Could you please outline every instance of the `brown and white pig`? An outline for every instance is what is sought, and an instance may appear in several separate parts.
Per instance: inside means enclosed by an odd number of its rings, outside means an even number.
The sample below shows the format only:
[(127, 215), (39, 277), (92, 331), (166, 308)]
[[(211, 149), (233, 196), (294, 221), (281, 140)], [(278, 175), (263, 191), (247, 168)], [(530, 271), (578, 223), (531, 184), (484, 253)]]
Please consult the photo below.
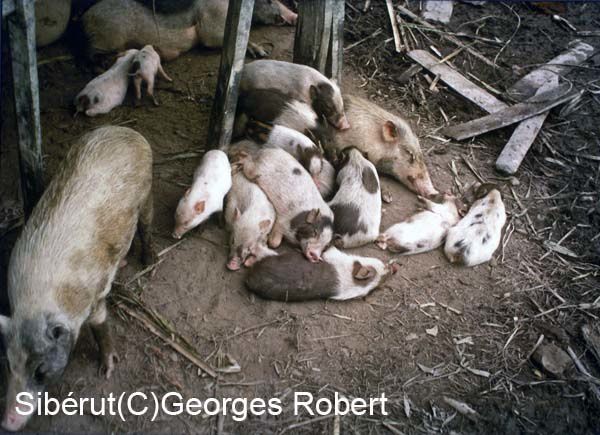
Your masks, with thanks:
[(337, 177), (338, 191), (329, 204), (334, 214), (334, 244), (339, 248), (349, 248), (358, 247), (374, 241), (379, 234), (382, 204), (379, 180), (375, 167), (357, 148), (351, 147), (342, 151), (342, 160)]
[(8, 293), (11, 311), (10, 317), (0, 316), (0, 326), (7, 353), (9, 373), (5, 414), (1, 424), (5, 430), (15, 431), (24, 427), (30, 417), (17, 412), (17, 394), (35, 410), (37, 393), (42, 393), (47, 385), (59, 380), (67, 365), (83, 324), (89, 323), (100, 348), (102, 365), (108, 378), (112, 374), (117, 355), (113, 347), (107, 317), (106, 299), (120, 263), (127, 254), (137, 229), (142, 242), (144, 263), (149, 264), (155, 260), (151, 239), (151, 226), (153, 211), (151, 190), (152, 180), (152, 151), (147, 141), (138, 133), (128, 128), (109, 126), (94, 130), (76, 141), (32, 213), (12, 252), (8, 270)]
[(346, 300), (365, 296), (385, 281), (389, 276), (397, 271), (399, 265), (392, 263), (387, 265), (378, 259), (353, 255), (342, 252), (334, 247), (330, 247), (323, 254), (323, 261), (318, 263), (310, 263), (302, 261), (299, 253), (291, 252), (274, 257), (269, 257), (255, 264), (250, 271), (246, 280), (246, 285), (249, 290), (263, 298), (287, 302), (293, 302), (320, 299)]
[(381, 249), (403, 255), (411, 255), (431, 251), (442, 245), (449, 229), (457, 223), (460, 219), (455, 196), (448, 194), (436, 194), (429, 198), (418, 197), (425, 208), (402, 222), (393, 225), (378, 237), (376, 243)]
[(154, 83), (156, 75), (158, 74), (167, 81), (172, 82), (172, 80), (166, 73), (162, 67), (160, 56), (151, 45), (146, 45), (136, 54), (132, 62), (130, 75), (133, 75), (133, 81), (136, 94), (136, 98), (138, 102), (141, 100), (142, 94), (141, 90), (142, 82), (146, 82), (148, 95), (152, 98), (155, 105), (158, 106), (158, 103), (154, 95)]
[(232, 176), (232, 187), (226, 198), (226, 202), (224, 214), (225, 220), (230, 232), (230, 250), (227, 267), (231, 271), (239, 270), (242, 265), (249, 267), (266, 256), (277, 255), (277, 253), (267, 247), (267, 240), (276, 218), (275, 210), (263, 191), (254, 183), (250, 181), (239, 171)]
[(275, 209), (277, 216), (268, 241), (271, 248), (278, 248), (284, 236), (290, 243), (299, 245), (306, 258), (312, 262), (320, 261), (322, 252), (330, 244), (333, 233), (333, 213), (321, 196), (310, 175), (291, 155), (279, 148), (265, 148), (253, 153), (240, 152), (235, 160), (235, 165), (241, 169), (246, 177), (257, 184), (265, 193)]
[(114, 108), (121, 105), (126, 97), (129, 81), (129, 73), (134, 57), (138, 54), (139, 50), (131, 49), (121, 54), (111, 68), (88, 83), (80, 93), (76, 97), (74, 101), (77, 113), (83, 112), (88, 116), (94, 116), (100, 114), (105, 114), (109, 112)]
[(392, 114), (363, 98), (347, 95), (344, 99), (344, 107), (351, 127), (344, 131), (329, 129), (328, 136), (322, 139), (323, 145), (341, 150), (348, 146), (354, 146), (361, 150), (376, 167), (380, 174), (387, 174), (398, 180), (411, 190), (423, 196), (428, 196), (437, 192), (432, 184), (418, 139), (406, 121), (400, 117)]
[(445, 254), (450, 262), (468, 266), (474, 266), (489, 261), (501, 242), (502, 229), (506, 221), (506, 212), (498, 186), (487, 183), (478, 187), (476, 191), (476, 200), (465, 217), (460, 220), (457, 225), (449, 229), (445, 245)]
[(271, 89), (259, 89), (241, 93), (238, 102), (234, 127), (234, 137), (239, 137), (244, 134), (248, 125), (252, 121), (259, 121), (265, 123), (284, 126), (295, 130), (309, 136), (312, 136), (312, 132), (322, 127), (319, 118), (313, 109), (306, 103), (296, 100), (277, 90)]
[(247, 135), (252, 139), (263, 146), (280, 148), (287, 152), (299, 161), (311, 176), (323, 198), (328, 198), (333, 192), (335, 181), (335, 169), (325, 158), (319, 147), (311, 140), (306, 136), (298, 131), (281, 125), (271, 125), (256, 121), (251, 121), (247, 124), (246, 131)]
[(344, 102), (339, 88), (335, 81), (329, 79), (314, 68), (304, 65), (275, 60), (256, 60), (244, 66), (240, 83), (240, 89), (242, 93), (260, 89), (267, 90), (274, 89), (294, 99), (308, 104), (313, 108), (317, 115), (325, 118), (331, 126), (339, 130), (347, 130), (350, 126), (344, 111)]
[(228, 157), (222, 150), (210, 150), (204, 156), (200, 164), (195, 171), (191, 187), (187, 189), (184, 195), (179, 202), (175, 214), (175, 226), (172, 234), (174, 238), (179, 239), (187, 232), (209, 219), (214, 213), (222, 212), (224, 199), (232, 186), (231, 169)]

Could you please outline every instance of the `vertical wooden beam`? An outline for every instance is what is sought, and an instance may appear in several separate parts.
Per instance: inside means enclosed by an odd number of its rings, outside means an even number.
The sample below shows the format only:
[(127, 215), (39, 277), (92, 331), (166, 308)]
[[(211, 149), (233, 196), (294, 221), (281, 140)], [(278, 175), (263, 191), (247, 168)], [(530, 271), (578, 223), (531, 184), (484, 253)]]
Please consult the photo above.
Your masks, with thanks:
[(208, 141), (209, 148), (224, 148), (228, 146), (231, 140), (239, 90), (239, 85), (248, 43), (254, 5), (254, 0), (230, 0), (227, 14), (223, 48), (217, 84), (209, 126)]
[(7, 18), (12, 66), (12, 70), (19, 149), (21, 182), (25, 215), (28, 215), (43, 192), (43, 177), (41, 139), (41, 131), (37, 66), (35, 30), (34, 0), (15, 0), (15, 11)]
[(304, 64), (312, 67), (318, 70), (324, 74), (327, 74), (327, 64), (333, 24), (333, 6), (334, 0), (312, 0), (298, 2), (298, 20), (296, 28), (293, 59), (294, 63)]
[(343, 66), (344, 32), (345, 0), (333, 0), (332, 13), (332, 27), (329, 47), (327, 64), (325, 72), (325, 75), (335, 80), (341, 87)]

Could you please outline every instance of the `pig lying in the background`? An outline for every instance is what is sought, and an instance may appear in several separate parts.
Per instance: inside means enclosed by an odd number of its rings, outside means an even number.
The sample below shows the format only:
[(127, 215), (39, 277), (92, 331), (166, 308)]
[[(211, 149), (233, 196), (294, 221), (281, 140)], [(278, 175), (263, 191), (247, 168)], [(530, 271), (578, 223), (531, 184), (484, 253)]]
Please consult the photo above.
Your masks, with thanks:
[(506, 211), (498, 187), (493, 184), (481, 184), (476, 191), (476, 200), (465, 217), (448, 231), (445, 246), (445, 254), (450, 262), (470, 266), (474, 266), (489, 261), (501, 242), (502, 229), (506, 221)]
[(319, 117), (311, 107), (306, 103), (296, 100), (277, 90), (271, 89), (258, 89), (240, 93), (236, 112), (236, 116), (233, 133), (234, 137), (239, 137), (243, 135), (249, 122), (253, 120), (259, 121), (265, 123), (284, 126), (310, 136), (312, 132), (320, 127)]
[(401, 118), (386, 111), (365, 99), (349, 95), (344, 97), (344, 103), (347, 117), (351, 127), (347, 130), (342, 131), (330, 128), (326, 135), (322, 139), (322, 144), (341, 150), (348, 146), (354, 146), (361, 150), (376, 167), (380, 174), (386, 174), (395, 178), (413, 191), (423, 196), (428, 196), (437, 192), (433, 186), (424, 159), (417, 136), (413, 132), (407, 122)]
[(323, 254), (323, 261), (315, 264), (302, 261), (299, 253), (291, 252), (274, 257), (269, 257), (255, 264), (250, 271), (246, 280), (246, 284), (250, 291), (266, 299), (291, 302), (319, 299), (326, 299), (345, 300), (365, 296), (381, 284), (390, 274), (394, 274), (398, 268), (397, 264), (393, 263), (386, 265), (379, 259), (352, 255), (340, 251), (334, 247), (330, 247)]
[(146, 45), (134, 57), (131, 67), (131, 73), (136, 93), (136, 98), (138, 102), (141, 100), (142, 94), (141, 90), (142, 82), (146, 82), (148, 95), (152, 98), (155, 105), (158, 106), (158, 103), (154, 95), (154, 83), (156, 75), (158, 74), (167, 81), (172, 82), (172, 80), (166, 73), (162, 67), (160, 57), (151, 45)]
[(350, 147), (342, 151), (342, 160), (337, 177), (338, 190), (335, 196), (329, 203), (334, 215), (334, 243), (339, 248), (349, 248), (361, 246), (374, 241), (378, 235), (381, 218), (381, 210), (382, 204), (379, 180), (374, 165), (367, 160), (357, 148)]
[(246, 133), (251, 138), (264, 146), (268, 146), (280, 148), (287, 152), (299, 161), (302, 166), (308, 171), (316, 185), (323, 198), (328, 198), (333, 192), (335, 181), (335, 170), (331, 164), (326, 160), (321, 151), (312, 140), (303, 134), (293, 129), (279, 125), (272, 126), (267, 124), (255, 121), (250, 121), (247, 126)]
[(282, 61), (272, 60), (258, 60), (244, 65), (240, 85), (240, 91), (244, 93), (254, 90), (267, 90), (274, 89), (294, 99), (308, 104), (313, 108), (317, 115), (325, 118), (331, 126), (339, 130), (347, 130), (350, 126), (344, 112), (344, 103), (338, 85), (315, 69), (309, 66)]
[(322, 251), (327, 247), (332, 238), (333, 213), (321, 196), (308, 172), (288, 153), (278, 148), (265, 148), (255, 152), (239, 152), (235, 160), (235, 164), (242, 169), (244, 174), (250, 181), (254, 181), (266, 194), (276, 211), (277, 217), (269, 238), (269, 246), (276, 249), (281, 243), (283, 236), (291, 243), (300, 245), (302, 251), (309, 261), (316, 262), (320, 260)]
[[(101, 0), (82, 16), (83, 31), (89, 42), (90, 54), (118, 52), (130, 48), (138, 48), (148, 45), (153, 45), (164, 60), (172, 60), (200, 43), (209, 48), (222, 47), (228, 4), (228, 0), (146, 0), (142, 1), (128, 0)], [(256, 0), (252, 22), (263, 24), (279, 24), (295, 22), (297, 15), (275, 0)], [(259, 46), (250, 42), (249, 51), (255, 55), (266, 55), (265, 51)]]
[(449, 228), (455, 225), (460, 219), (455, 196), (448, 194), (436, 194), (428, 199), (419, 196), (419, 200), (422, 202), (424, 209), (402, 222), (393, 225), (378, 237), (376, 244), (383, 250), (387, 249), (391, 252), (404, 255), (411, 255), (431, 251), (442, 245)]
[(127, 254), (137, 229), (142, 242), (144, 263), (148, 264), (156, 260), (151, 241), (152, 205), (152, 153), (149, 143), (138, 133), (128, 128), (108, 126), (97, 129), (80, 138), (72, 147), (59, 170), (37, 204), (13, 250), (8, 270), (8, 293), (12, 316), (0, 316), (0, 329), (4, 338), (10, 370), (7, 390), (6, 409), (2, 423), (4, 430), (17, 431), (26, 424), (31, 414), (21, 416), (16, 408), (24, 409), (17, 401), (18, 393), (31, 393), (31, 399), (25, 398), (35, 409), (38, 393), (43, 393), (47, 384), (58, 381), (66, 367), (82, 326), (86, 322), (90, 324), (100, 350), (102, 364), (107, 377), (111, 376), (116, 358), (107, 321), (106, 299), (120, 263)]
[(187, 232), (201, 224), (214, 214), (223, 210), (223, 199), (232, 186), (231, 169), (227, 155), (221, 150), (211, 150), (205, 154), (200, 164), (195, 171), (192, 185), (180, 200), (175, 213), (175, 225), (172, 237), (179, 239)]
[(275, 251), (270, 250), (267, 246), (267, 240), (276, 218), (275, 210), (263, 191), (255, 183), (248, 181), (243, 174), (239, 172), (232, 175), (232, 187), (226, 198), (224, 217), (230, 232), (230, 251), (227, 268), (234, 271), (239, 270), (242, 265), (249, 267), (266, 256), (277, 255)]
[(129, 81), (129, 72), (134, 58), (140, 51), (132, 49), (125, 52), (120, 55), (113, 66), (108, 70), (88, 83), (80, 93), (76, 97), (74, 101), (76, 109), (76, 113), (82, 112), (89, 116), (94, 116), (98, 114), (105, 114), (109, 112), (114, 108), (121, 105), (126, 97)]

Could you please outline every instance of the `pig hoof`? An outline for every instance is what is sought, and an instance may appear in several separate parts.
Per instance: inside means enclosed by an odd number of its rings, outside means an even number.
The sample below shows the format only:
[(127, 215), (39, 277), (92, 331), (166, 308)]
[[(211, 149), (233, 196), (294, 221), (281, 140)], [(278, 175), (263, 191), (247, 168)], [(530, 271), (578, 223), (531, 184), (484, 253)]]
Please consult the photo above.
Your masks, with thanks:
[(253, 58), (264, 58), (269, 56), (269, 52), (263, 47), (257, 44), (253, 44), (248, 46), (248, 51)]
[(156, 98), (153, 98), (153, 104), (158, 107), (159, 105), (160, 107), (160, 105)]
[(100, 375), (105, 375), (106, 379), (110, 379), (115, 368), (115, 364), (119, 361), (119, 357), (117, 353), (112, 351), (103, 356), (103, 360), (100, 367), (99, 372)]
[(374, 243), (379, 247), (379, 248), (385, 251), (387, 248), (387, 244), (386, 242), (382, 240), (379, 240)]

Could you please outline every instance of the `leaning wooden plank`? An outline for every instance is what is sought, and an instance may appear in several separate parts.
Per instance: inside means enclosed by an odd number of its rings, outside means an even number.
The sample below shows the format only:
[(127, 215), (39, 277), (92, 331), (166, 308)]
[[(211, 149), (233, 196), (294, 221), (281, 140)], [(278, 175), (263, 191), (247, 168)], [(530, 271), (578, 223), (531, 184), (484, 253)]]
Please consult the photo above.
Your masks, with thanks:
[(553, 90), (537, 95), (525, 102), (514, 105), (502, 110), (480, 118), (461, 124), (448, 127), (442, 130), (441, 133), (449, 137), (459, 140), (465, 139), (507, 126), (542, 113), (554, 107), (564, 103), (579, 95), (581, 95), (583, 91), (572, 89), (569, 84), (564, 84)]
[(11, 14), (15, 11), (15, 5), (14, 0), (2, 0), (4, 1), (0, 2), (2, 5), (2, 17), (5, 17)]
[(336, 80), (337, 83), (341, 85), (342, 81), (344, 41), (343, 35), (344, 31), (345, 0), (333, 0), (332, 13), (332, 22), (331, 37), (329, 47), (326, 69), (326, 76)]
[(13, 83), (19, 147), (19, 152), (21, 183), (25, 215), (28, 216), (30, 212), (43, 192), (43, 174), (41, 140), (41, 130), (36, 50), (34, 2), (29, 0), (15, 0), (15, 12), (7, 18), (12, 61)]
[(402, 51), (402, 44), (400, 38), (400, 31), (399, 31), (397, 19), (394, 13), (393, 7), (392, 0), (386, 0), (386, 5), (391, 25), (393, 33), (393, 37), (394, 39), (396, 52), (399, 53)]
[(224, 148), (228, 146), (231, 140), (239, 89), (239, 85), (244, 64), (245, 55), (247, 48), (254, 4), (254, 0), (230, 0), (227, 15), (225, 28), (224, 43), (215, 95), (210, 119), (208, 137), (208, 145), (212, 148)]
[[(549, 112), (547, 111), (522, 121), (517, 127), (506, 144), (496, 162), (495, 167), (500, 171), (512, 175), (517, 171), (525, 156), (538, 134)], [(539, 89), (536, 95), (552, 90), (558, 86), (558, 76), (554, 76)]]
[(507, 92), (510, 96), (520, 101), (530, 97), (536, 93), (536, 90), (553, 77), (566, 73), (572, 66), (580, 64), (590, 57), (594, 52), (594, 47), (578, 40), (574, 40), (567, 46), (568, 50), (554, 58), (541, 67), (533, 71), (526, 75), (514, 84)]
[[(495, 68), (501, 68), (493, 62), (478, 51), (471, 47), (466, 45), (454, 36), (441, 33), (440, 36), (444, 39), (460, 47), (463, 47), (465, 51), (469, 52), (472, 55), (483, 62)], [(419, 24), (427, 28), (439, 30), (435, 27), (412, 12), (408, 9), (400, 5), (397, 5), (396, 8), (403, 14), (407, 16)]]
[(426, 0), (424, 3), (424, 8), (422, 14), (423, 18), (430, 21), (434, 21), (446, 24), (450, 22), (453, 10), (453, 1), (451, 0), (442, 1), (436, 0)]
[(332, 18), (333, 14), (333, 0), (315, 0), (299, 2), (298, 7), (298, 20), (295, 33), (293, 62), (310, 66), (318, 70), (324, 74), (327, 74), (327, 62), (333, 22)]
[(439, 75), (441, 80), (443, 81), (460, 94), (488, 112), (493, 113), (507, 108), (509, 106), (493, 96), (444, 63), (440, 63), (439, 60), (429, 53), (423, 50), (413, 50), (407, 54), (413, 60), (429, 70), (435, 75)]

